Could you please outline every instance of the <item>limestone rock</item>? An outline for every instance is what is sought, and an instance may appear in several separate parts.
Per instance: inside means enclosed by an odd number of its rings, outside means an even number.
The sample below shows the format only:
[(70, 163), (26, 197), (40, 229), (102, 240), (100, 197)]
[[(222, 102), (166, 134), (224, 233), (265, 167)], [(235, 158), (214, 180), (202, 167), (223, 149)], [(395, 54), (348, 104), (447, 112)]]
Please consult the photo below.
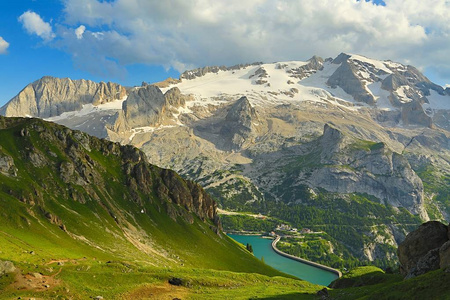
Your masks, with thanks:
[(181, 91), (176, 87), (169, 89), (164, 95), (166, 102), (166, 104), (170, 105), (176, 108), (185, 106), (187, 101), (191, 100), (191, 97), (181, 94)]
[[(437, 221), (431, 221), (421, 225), (418, 229), (408, 234), (403, 242), (399, 246), (397, 252), (401, 267), (401, 272), (406, 275), (414, 268), (417, 267), (418, 261), (427, 254), (430, 250), (439, 249), (442, 245), (448, 241), (447, 230), (447, 226)], [(433, 253), (428, 258), (435, 255), (434, 251)]]
[(351, 138), (346, 134), (330, 125), (326, 124), (322, 135), (315, 150), (320, 153), (320, 163), (322, 167), (314, 169), (307, 181), (313, 186), (320, 187), (332, 192), (343, 193), (364, 193), (372, 195), (385, 202), (396, 207), (404, 207), (416, 214), (420, 214), (426, 221), (428, 217), (423, 207), (424, 195), (423, 184), (421, 180), (413, 170), (407, 160), (401, 155), (392, 151), (382, 143), (372, 143), (364, 142)]
[(8, 176), (17, 176), (17, 168), (15, 167), (13, 158), (5, 154), (0, 153), (0, 173), (1, 173)]
[(229, 144), (231, 149), (239, 149), (247, 142), (251, 141), (251, 137), (255, 127), (254, 123), (258, 121), (258, 117), (255, 110), (250, 103), (246, 97), (242, 97), (233, 104), (230, 108), (225, 118), (225, 121), (222, 126), (221, 133), (224, 139), (229, 140)]
[(363, 84), (356, 75), (357, 69), (350, 63), (346, 60), (342, 60), (341, 64), (338, 68), (328, 80), (327, 84), (332, 87), (340, 87), (348, 94), (353, 96), (356, 101), (363, 102), (372, 105), (376, 102), (375, 101), (374, 97), (364, 88)]
[(8, 117), (19, 116), (30, 116), (44, 118), (61, 115), (64, 112), (80, 110), (83, 104), (91, 104), (96, 105), (121, 99), (127, 94), (125, 88), (117, 84), (111, 83), (97, 83), (87, 80), (72, 80), (68, 78), (57, 78), (46, 76), (34, 82), (26, 87), (15, 97), (10, 100), (5, 106), (0, 109), (0, 114)]
[(153, 85), (150, 85), (132, 90), (123, 105), (123, 115), (128, 125), (131, 128), (150, 126), (155, 126), (161, 123), (165, 109), (165, 105), (166, 101), (163, 94), (159, 88)]
[(422, 125), (422, 126), (431, 128), (432, 126), (432, 118), (425, 113), (422, 106), (421, 105), (418, 101), (413, 101), (402, 105), (401, 115), (401, 119), (405, 125), (414, 124)]

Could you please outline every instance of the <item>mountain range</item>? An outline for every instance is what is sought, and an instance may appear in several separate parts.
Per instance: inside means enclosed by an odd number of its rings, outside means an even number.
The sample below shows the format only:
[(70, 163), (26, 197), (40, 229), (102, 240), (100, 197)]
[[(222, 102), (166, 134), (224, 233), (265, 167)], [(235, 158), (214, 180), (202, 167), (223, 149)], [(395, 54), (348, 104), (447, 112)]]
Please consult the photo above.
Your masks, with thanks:
[[(395, 260), (395, 248), (411, 228), (428, 219), (448, 220), (450, 212), (449, 192), (450, 172), (450, 90), (432, 83), (416, 68), (389, 61), (380, 61), (356, 55), (342, 53), (335, 58), (324, 59), (316, 56), (305, 62), (298, 61), (244, 64), (231, 67), (207, 67), (184, 72), (180, 77), (153, 84), (144, 83), (138, 87), (124, 87), (117, 84), (45, 77), (30, 84), (0, 109), (0, 114), (9, 117), (38, 117), (125, 145), (134, 145), (142, 150), (150, 163), (177, 171), (184, 178), (198, 182), (217, 202), (222, 209), (263, 213), (286, 221), (297, 227), (307, 227), (328, 232), (335, 249), (343, 246), (350, 255), (364, 261)], [(337, 256), (345, 255), (336, 249)]]

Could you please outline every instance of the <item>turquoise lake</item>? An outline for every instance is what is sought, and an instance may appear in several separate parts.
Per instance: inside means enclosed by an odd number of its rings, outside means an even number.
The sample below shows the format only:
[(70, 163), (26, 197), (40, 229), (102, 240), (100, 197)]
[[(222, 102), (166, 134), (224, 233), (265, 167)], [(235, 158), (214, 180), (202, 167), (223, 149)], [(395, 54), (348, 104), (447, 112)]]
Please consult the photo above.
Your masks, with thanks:
[(259, 236), (239, 235), (230, 234), (229, 236), (240, 243), (245, 245), (248, 243), (252, 245), (255, 257), (260, 259), (264, 256), (264, 262), (274, 268), (285, 273), (292, 275), (312, 283), (326, 286), (339, 277), (335, 274), (297, 261), (296, 261), (277, 254), (271, 247), (272, 239), (266, 239)]

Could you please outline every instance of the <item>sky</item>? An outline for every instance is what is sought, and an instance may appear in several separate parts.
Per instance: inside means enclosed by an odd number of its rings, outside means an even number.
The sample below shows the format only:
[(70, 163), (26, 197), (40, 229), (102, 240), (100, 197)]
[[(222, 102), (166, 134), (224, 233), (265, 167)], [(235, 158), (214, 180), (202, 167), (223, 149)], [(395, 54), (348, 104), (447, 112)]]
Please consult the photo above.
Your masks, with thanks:
[(28, 84), (44, 76), (67, 77), (74, 79), (87, 79), (95, 81), (112, 81), (128, 86), (139, 85), (143, 82), (157, 82), (170, 77), (177, 77), (185, 70), (204, 66), (219, 65), (229, 66), (241, 63), (300, 60), (304, 61), (315, 55), (323, 57), (335, 57), (342, 52), (358, 54), (376, 59), (391, 60), (417, 67), (434, 82), (443, 86), (450, 84), (450, 0), (360, 0), (163, 0), (16, 0), (0, 2), (0, 107), (7, 102)]

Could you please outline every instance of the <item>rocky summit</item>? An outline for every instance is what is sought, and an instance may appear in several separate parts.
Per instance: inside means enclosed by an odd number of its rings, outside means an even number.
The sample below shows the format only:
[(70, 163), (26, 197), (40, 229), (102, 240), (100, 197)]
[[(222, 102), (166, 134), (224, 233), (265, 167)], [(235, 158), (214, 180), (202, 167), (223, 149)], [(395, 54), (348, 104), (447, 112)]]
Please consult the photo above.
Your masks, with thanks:
[[(413, 226), (430, 219), (449, 220), (450, 208), (447, 200), (450, 166), (450, 90), (434, 84), (415, 68), (390, 61), (379, 61), (358, 55), (342, 53), (335, 58), (324, 59), (316, 56), (307, 61), (244, 64), (231, 67), (207, 67), (184, 72), (178, 80), (171, 79), (160, 83), (127, 88), (116, 85), (46, 77), (28, 86), (0, 110), (4, 116), (28, 116), (44, 118), (110, 140), (139, 147), (151, 163), (178, 171), (183, 177), (199, 182), (217, 201), (220, 208), (258, 212), (273, 215), (292, 224), (330, 232), (335, 248), (344, 247), (360, 260), (395, 259), (395, 248)], [(12, 175), (15, 171), (7, 158), (0, 158), (0, 171)], [(341, 234), (350, 224), (353, 231), (345, 235)], [(359, 238), (358, 242), (349, 241), (351, 235)]]

